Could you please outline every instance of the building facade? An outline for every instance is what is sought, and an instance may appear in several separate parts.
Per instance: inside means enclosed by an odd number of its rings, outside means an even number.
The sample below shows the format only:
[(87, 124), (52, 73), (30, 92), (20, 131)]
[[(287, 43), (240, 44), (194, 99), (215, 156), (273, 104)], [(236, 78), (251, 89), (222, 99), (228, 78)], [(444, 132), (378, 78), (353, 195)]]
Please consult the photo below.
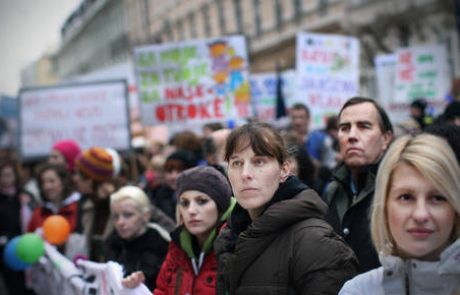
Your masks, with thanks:
[(58, 74), (61, 79), (68, 79), (125, 62), (129, 60), (130, 50), (127, 33), (126, 15), (125, 2), (120, 0), (83, 0), (80, 5), (67, 19), (61, 30), (61, 46), (56, 54), (57, 70)]
[(295, 58), (296, 34), (300, 31), (349, 35), (359, 37), (361, 44), (361, 94), (375, 95), (375, 83), (373, 59), (378, 54), (392, 53), (397, 48), (432, 42), (444, 44), (447, 49), (453, 78), (460, 78), (459, 35), (455, 14), (455, 0), (167, 0), (84, 0), (78, 9), (71, 14), (62, 28), (62, 45), (56, 56), (58, 74), (61, 80), (84, 74), (131, 60), (132, 49), (137, 46), (200, 39), (213, 38), (226, 35), (241, 34), (246, 36), (250, 63), (250, 69), (252, 73), (273, 72), (277, 65), (284, 69), (295, 69)]

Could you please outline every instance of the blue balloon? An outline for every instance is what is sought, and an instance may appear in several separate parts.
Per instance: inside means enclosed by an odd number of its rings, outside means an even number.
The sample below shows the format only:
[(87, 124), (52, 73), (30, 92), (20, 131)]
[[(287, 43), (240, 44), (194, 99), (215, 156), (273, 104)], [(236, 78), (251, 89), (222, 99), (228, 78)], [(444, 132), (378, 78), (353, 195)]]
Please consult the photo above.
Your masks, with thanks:
[(17, 236), (8, 242), (4, 250), (4, 260), (5, 262), (12, 270), (17, 271), (21, 271), (31, 266), (31, 264), (26, 263), (19, 259), (19, 258), (16, 253), (16, 251), (17, 245), (21, 236)]

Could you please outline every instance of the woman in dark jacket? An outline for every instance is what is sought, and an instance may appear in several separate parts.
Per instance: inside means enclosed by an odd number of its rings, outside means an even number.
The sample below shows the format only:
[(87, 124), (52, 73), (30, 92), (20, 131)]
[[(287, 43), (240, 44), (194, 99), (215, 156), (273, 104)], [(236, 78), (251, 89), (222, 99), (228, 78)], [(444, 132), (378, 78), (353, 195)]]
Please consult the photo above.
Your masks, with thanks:
[(155, 287), (155, 281), (165, 257), (167, 250), (169, 238), (169, 234), (157, 226), (148, 223), (150, 219), (151, 205), (147, 195), (139, 188), (135, 186), (125, 186), (110, 196), (111, 214), (115, 229), (116, 229), (107, 240), (109, 250), (108, 255), (108, 260), (112, 260), (121, 264), (125, 275), (130, 275), (135, 272), (141, 271), (146, 285), (152, 291)]
[(20, 183), (20, 177), (16, 163), (12, 160), (0, 160), (0, 280), (4, 281), (6, 290), (4, 290), (0, 284), (0, 293), (24, 295), (25, 294), (32, 294), (33, 292), (26, 289), (24, 276), (23, 272), (12, 269), (7, 265), (3, 255), (5, 247), (9, 241), (23, 233), (23, 229), (25, 229), (28, 217), (23, 215), (30, 215), (31, 211), (29, 207), (31, 197), (22, 190)]
[(217, 294), (337, 294), (344, 282), (355, 275), (357, 270), (357, 261), (352, 251), (323, 219), (328, 207), (313, 190), (309, 188), (296, 177), (291, 175), (288, 157), (282, 138), (270, 125), (261, 123), (251, 123), (234, 130), (227, 140), (225, 158), (229, 163), (228, 174), (233, 191), (238, 203), (231, 216), (227, 228), (222, 231), (215, 244), (219, 265)]

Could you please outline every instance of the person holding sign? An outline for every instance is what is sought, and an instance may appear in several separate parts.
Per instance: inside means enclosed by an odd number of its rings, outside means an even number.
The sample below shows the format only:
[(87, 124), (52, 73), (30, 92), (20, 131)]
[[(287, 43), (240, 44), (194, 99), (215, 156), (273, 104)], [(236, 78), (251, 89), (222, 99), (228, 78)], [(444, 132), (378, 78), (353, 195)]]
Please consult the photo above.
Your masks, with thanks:
[(440, 137), (426, 134), (422, 134), (415, 137), (404, 136), (394, 142), (383, 159), (377, 174), (371, 221), (372, 239), (376, 248), (379, 252), (382, 266), (360, 275), (347, 282), (339, 294), (370, 294), (374, 295), (387, 294), (436, 294), (443, 295), (460, 294), (460, 182), (460, 168), (454, 154), (447, 141)]

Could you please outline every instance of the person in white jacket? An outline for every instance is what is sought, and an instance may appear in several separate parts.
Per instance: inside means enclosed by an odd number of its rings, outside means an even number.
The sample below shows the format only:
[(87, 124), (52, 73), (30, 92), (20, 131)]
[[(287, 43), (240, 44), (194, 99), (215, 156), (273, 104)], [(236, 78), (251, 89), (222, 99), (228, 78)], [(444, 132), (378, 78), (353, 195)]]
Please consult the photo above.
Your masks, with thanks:
[(384, 294), (447, 294), (460, 294), (460, 166), (450, 146), (443, 138), (426, 134), (421, 134), (414, 137), (404, 136), (394, 142), (383, 159), (376, 178), (376, 187), (371, 220), (372, 240), (379, 254), (382, 266), (357, 276), (344, 284), (339, 294), (371, 294), (375, 295)]

